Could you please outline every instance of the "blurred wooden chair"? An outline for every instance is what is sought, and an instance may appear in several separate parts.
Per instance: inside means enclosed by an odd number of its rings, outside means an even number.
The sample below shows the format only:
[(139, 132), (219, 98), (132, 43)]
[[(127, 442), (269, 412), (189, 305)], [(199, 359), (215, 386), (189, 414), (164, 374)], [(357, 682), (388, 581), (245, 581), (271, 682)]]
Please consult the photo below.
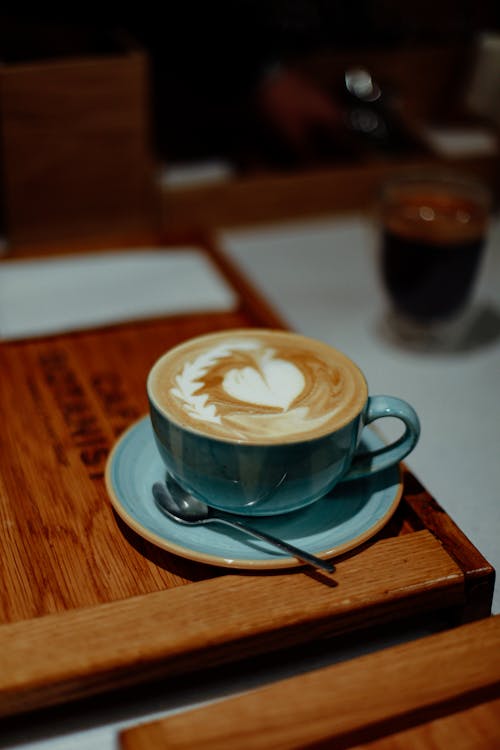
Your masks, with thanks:
[(155, 166), (151, 142), (150, 104), (147, 55), (141, 50), (133, 48), (111, 54), (0, 65), (0, 159), (2, 174), (3, 230), (9, 246), (31, 243), (92, 237), (120, 232), (138, 233), (151, 228), (159, 215), (154, 175)]

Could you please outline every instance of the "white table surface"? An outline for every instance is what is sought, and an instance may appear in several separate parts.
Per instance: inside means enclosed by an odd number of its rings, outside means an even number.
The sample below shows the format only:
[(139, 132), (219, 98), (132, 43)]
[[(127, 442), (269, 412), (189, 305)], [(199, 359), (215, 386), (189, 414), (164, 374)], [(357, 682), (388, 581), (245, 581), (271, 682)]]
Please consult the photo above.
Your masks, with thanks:
[[(406, 399), (414, 405), (422, 420), (422, 438), (407, 462), (419, 478), (493, 566), (500, 569), (500, 449), (500, 220), (493, 225), (474, 299), (475, 309), (484, 311), (487, 325), (480, 334), (488, 340), (462, 351), (439, 354), (420, 354), (399, 348), (382, 336), (378, 328), (384, 312), (384, 299), (378, 280), (374, 239), (368, 224), (356, 216), (296, 224), (292, 223), (221, 233), (220, 238), (223, 247), (295, 330), (330, 343), (348, 353), (364, 370), (372, 393), (389, 393)], [(371, 641), (340, 649), (337, 643), (325, 643), (321, 650), (294, 653), (263, 666), (260, 662), (211, 674), (202, 682), (188, 678), (171, 683), (165, 682), (41, 713), (34, 717), (15, 719), (0, 727), (0, 747), (45, 750), (116, 750), (119, 730), (314, 668), (413, 637), (424, 635), (426, 631), (403, 631), (376, 633)], [(500, 613), (500, 592), (497, 584), (493, 612)]]
[[(421, 419), (422, 431), (419, 443), (406, 462), (430, 492), (495, 568), (500, 568), (500, 217), (493, 221), (471, 304), (471, 313), (485, 322), (470, 344), (462, 350), (437, 353), (419, 353), (394, 344), (383, 332), (386, 306), (378, 271), (376, 237), (369, 222), (360, 217), (335, 219), (221, 234), (222, 245), (230, 256), (254, 282), (294, 330), (322, 340), (342, 350), (357, 362), (366, 375), (371, 393), (386, 393), (404, 398), (414, 406)], [(493, 612), (500, 613), (500, 590), (497, 582)]]

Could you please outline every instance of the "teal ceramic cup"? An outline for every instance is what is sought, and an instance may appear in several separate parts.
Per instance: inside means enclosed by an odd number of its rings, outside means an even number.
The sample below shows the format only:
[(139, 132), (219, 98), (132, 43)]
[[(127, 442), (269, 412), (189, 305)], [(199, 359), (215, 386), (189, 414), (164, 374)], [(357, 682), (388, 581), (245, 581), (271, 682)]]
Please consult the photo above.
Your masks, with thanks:
[[(167, 472), (187, 491), (210, 506), (228, 512), (250, 516), (280, 514), (300, 509), (319, 499), (331, 491), (338, 482), (356, 480), (397, 464), (411, 452), (419, 439), (420, 427), (418, 416), (410, 404), (396, 397), (385, 395), (365, 396), (354, 414), (342, 425), (314, 438), (270, 443), (248, 442), (208, 435), (172, 416), (160, 403), (153, 383), (157, 362), (148, 377), (147, 388), (152, 426), (157, 447)], [(396, 418), (402, 422), (404, 430), (400, 438), (376, 450), (361, 453), (358, 449), (363, 429), (375, 421), (387, 417)]]

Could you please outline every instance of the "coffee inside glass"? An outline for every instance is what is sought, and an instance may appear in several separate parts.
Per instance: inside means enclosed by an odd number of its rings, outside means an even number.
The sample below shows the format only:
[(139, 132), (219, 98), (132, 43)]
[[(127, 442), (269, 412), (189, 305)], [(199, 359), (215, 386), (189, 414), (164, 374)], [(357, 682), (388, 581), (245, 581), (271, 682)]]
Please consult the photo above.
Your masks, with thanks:
[(479, 269), (487, 230), (489, 211), (489, 194), (481, 184), (454, 177), (437, 175), (413, 177), (395, 180), (384, 187), (380, 209), (381, 231), (381, 276), (391, 305), (390, 321), (393, 328), (403, 335), (415, 336), (447, 331), (447, 324), (457, 321), (467, 307)]

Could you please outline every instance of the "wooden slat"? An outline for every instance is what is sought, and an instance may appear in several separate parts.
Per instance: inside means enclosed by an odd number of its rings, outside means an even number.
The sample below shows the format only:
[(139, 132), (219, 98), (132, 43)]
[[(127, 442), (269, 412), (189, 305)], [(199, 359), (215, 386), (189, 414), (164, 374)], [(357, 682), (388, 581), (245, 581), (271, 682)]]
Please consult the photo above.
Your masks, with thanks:
[(200, 746), (220, 750), (237, 748), (241, 750), (309, 748), (346, 748), (402, 729), (500, 695), (500, 617), (493, 617), (442, 633), (283, 681), (248, 694), (126, 731), (120, 736), (123, 750), (154, 750), (164, 748), (179, 750)]
[(307, 571), (281, 575), (230, 575), (190, 584), (166, 591), (7, 625), (0, 627), (0, 716), (4, 716), (165, 675), (172, 675), (279, 649), (414, 614), (463, 603), (463, 574), (438, 541), (427, 531), (383, 540), (340, 562), (333, 576)]
[(405, 486), (404, 497), (404, 502), (408, 510), (406, 515), (415, 517), (421, 525), (436, 534), (445, 548), (464, 572), (465, 576), (466, 598), (466, 605), (459, 614), (460, 621), (465, 622), (486, 617), (490, 614), (495, 582), (495, 571), (475, 546), (468, 539), (453, 520), (423, 486), (419, 480), (410, 472), (406, 470), (404, 477)]
[(497, 193), (498, 158), (453, 159), (439, 160), (433, 157), (393, 162), (389, 161), (359, 166), (319, 168), (294, 173), (291, 177), (286, 173), (272, 172), (245, 176), (224, 183), (183, 189), (165, 188), (163, 198), (163, 222), (170, 230), (182, 232), (192, 225), (209, 230), (231, 227), (247, 226), (269, 222), (315, 219), (322, 216), (331, 218), (333, 213), (364, 212), (374, 206), (374, 202), (381, 185), (396, 174), (407, 174), (409, 170), (435, 168), (440, 167), (475, 175), (487, 184)]
[(351, 750), (451, 750), (497, 750), (500, 746), (500, 699), (496, 699), (411, 728), (362, 745), (357, 745)]

